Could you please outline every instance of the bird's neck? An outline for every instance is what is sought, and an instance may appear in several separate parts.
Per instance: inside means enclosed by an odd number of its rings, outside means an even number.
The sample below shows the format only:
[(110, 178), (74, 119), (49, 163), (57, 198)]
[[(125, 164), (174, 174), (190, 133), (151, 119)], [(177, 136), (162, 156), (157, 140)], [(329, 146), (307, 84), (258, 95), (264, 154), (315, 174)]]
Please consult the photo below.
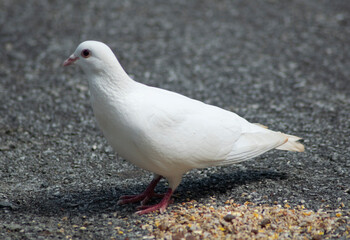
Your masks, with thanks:
[(101, 71), (89, 74), (89, 87), (92, 100), (103, 101), (108, 101), (121, 99), (129, 92), (130, 92), (137, 83), (129, 77), (119, 63), (112, 66), (107, 66)]

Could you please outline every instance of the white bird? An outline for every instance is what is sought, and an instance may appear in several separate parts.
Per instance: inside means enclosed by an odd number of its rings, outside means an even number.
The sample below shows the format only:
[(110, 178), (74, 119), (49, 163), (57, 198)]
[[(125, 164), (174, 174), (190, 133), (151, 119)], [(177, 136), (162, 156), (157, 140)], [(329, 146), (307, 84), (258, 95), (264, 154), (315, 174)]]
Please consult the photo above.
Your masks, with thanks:
[[(118, 154), (135, 165), (154, 173), (154, 178), (145, 191), (138, 195), (121, 196), (118, 204), (124, 204), (134, 202), (142, 202), (137, 214), (143, 214), (158, 210), (163, 213), (171, 200), (171, 195), (181, 181), (183, 174), (194, 168), (201, 168), (231, 164), (244, 161), (260, 155), (269, 150), (276, 149), (303, 152), (305, 147), (297, 141), (301, 138), (279, 132), (272, 131), (261, 125), (251, 123), (234, 113), (187, 97), (173, 92), (149, 86), (136, 82), (128, 76), (109, 47), (102, 42), (92, 41), (85, 41), (80, 44), (72, 55), (64, 63), (64, 67), (75, 63), (82, 68), (88, 79), (92, 107), (98, 124), (109, 143)], [(169, 187), (159, 204), (151, 206), (145, 205), (149, 199), (160, 194), (154, 193), (154, 188), (162, 177), (168, 179)]]

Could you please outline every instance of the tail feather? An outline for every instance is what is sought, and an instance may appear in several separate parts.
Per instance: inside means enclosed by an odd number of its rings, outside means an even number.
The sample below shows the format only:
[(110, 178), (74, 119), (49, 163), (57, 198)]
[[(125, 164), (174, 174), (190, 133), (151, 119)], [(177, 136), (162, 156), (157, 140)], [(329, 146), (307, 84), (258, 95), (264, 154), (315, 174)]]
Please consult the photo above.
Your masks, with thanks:
[[(293, 151), (298, 152), (304, 152), (305, 147), (304, 146), (304, 145), (299, 142), (297, 142), (303, 138), (287, 134), (282, 133), (288, 140), (287, 142), (277, 147), (276, 148), (276, 149), (281, 150)], [(267, 129), (268, 127), (259, 123), (253, 123), (256, 125), (263, 128)]]
[(304, 145), (299, 142), (298, 141), (302, 139), (302, 138), (295, 136), (286, 134), (282, 134), (289, 139), (288, 140), (286, 143), (285, 143), (276, 148), (276, 149), (281, 150), (293, 151), (298, 152), (304, 152), (305, 147), (304, 146)]

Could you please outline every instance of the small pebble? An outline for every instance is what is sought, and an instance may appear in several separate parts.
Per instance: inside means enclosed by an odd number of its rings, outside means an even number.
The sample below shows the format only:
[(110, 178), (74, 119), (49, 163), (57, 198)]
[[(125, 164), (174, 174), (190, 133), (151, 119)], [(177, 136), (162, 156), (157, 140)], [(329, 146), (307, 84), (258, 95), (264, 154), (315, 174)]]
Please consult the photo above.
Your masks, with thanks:
[(234, 219), (237, 218), (231, 214), (227, 214), (224, 218), (225, 221), (230, 222)]
[(269, 219), (264, 219), (260, 222), (260, 226), (263, 227), (267, 227), (265, 226), (271, 223), (271, 220)]

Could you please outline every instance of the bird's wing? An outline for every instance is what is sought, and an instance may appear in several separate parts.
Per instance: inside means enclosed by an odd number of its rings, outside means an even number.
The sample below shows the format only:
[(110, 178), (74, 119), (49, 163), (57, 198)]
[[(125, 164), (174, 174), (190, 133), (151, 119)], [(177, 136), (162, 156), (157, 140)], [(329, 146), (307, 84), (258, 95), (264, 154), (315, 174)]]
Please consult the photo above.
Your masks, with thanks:
[(175, 164), (181, 164), (188, 165), (188, 169), (217, 165), (216, 161), (223, 161), (233, 148), (234, 142), (238, 140), (241, 134), (241, 127), (239, 121), (234, 120), (240, 116), (233, 113), (186, 97), (182, 95), (156, 88), (149, 88), (134, 92), (133, 101), (133, 106), (138, 106), (137, 110), (129, 111), (138, 114), (138, 117), (132, 117), (132, 119), (137, 119), (138, 122), (133, 124), (137, 129), (138, 134), (135, 140), (139, 146), (146, 155), (161, 159), (171, 161)]
[(220, 163), (220, 165), (224, 165), (229, 164), (240, 162), (253, 158), (262, 154), (281, 145), (287, 143), (288, 139), (285, 135), (279, 132), (268, 131), (266, 132), (250, 132), (241, 134), (240, 138), (235, 142), (234, 146), (231, 151), (227, 156), (225, 160)]
[(143, 107), (138, 111), (143, 115), (137, 118), (143, 120), (142, 128), (138, 131), (144, 134), (139, 135), (140, 141), (144, 146), (143, 151), (148, 152), (147, 155), (162, 158), (171, 161), (175, 164), (181, 164), (188, 165), (188, 169), (228, 164), (246, 160), (259, 155), (286, 142), (286, 138), (283, 134), (269, 130), (248, 122), (236, 114), (186, 97), (175, 93), (155, 88), (149, 88), (148, 93), (144, 90), (139, 92), (138, 98), (143, 100), (138, 105)]

